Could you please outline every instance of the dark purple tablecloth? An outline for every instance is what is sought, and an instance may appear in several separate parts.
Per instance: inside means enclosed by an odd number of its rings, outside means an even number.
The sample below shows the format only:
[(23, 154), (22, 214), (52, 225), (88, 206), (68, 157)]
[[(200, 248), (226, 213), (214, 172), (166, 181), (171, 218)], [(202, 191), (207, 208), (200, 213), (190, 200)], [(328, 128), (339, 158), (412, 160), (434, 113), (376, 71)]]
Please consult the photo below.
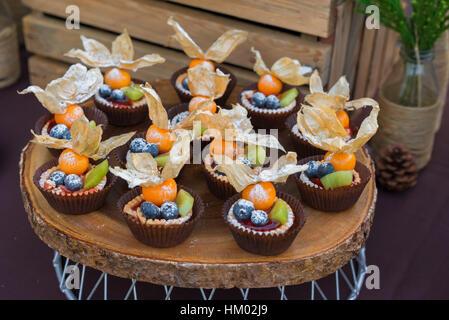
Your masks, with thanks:
[[(376, 264), (380, 269), (380, 290), (361, 289), (360, 299), (406, 299), (449, 298), (449, 157), (449, 112), (445, 112), (441, 129), (437, 135), (432, 159), (428, 166), (421, 172), (417, 186), (411, 190), (397, 194), (379, 190), (376, 214), (370, 237), (367, 243), (367, 264)], [(55, 274), (51, 262), (53, 251), (40, 241), (31, 228), (24, 210), (19, 188), (18, 163), (21, 150), (31, 137), (30, 130), (37, 118), (46, 111), (37, 103), (32, 94), (20, 96), (15, 91), (25, 88), (29, 83), (26, 67), (27, 54), (22, 52), (23, 74), (18, 83), (0, 91), (1, 116), (0, 157), (1, 218), (0, 229), (0, 299), (64, 299), (63, 295), (59, 290)], [(250, 294), (249, 298), (279, 298), (279, 291), (264, 289)], [(176, 298), (202, 298), (198, 290), (179, 289)], [(238, 290), (231, 290), (224, 293), (217, 293), (217, 297), (240, 298)], [(161, 287), (150, 286), (145, 289), (162, 298), (163, 291)], [(296, 288), (287, 288), (287, 296), (295, 297)], [(126, 288), (127, 284), (121, 284), (117, 287)], [(327, 282), (334, 283), (334, 277)], [(113, 283), (109, 290), (114, 291)]]

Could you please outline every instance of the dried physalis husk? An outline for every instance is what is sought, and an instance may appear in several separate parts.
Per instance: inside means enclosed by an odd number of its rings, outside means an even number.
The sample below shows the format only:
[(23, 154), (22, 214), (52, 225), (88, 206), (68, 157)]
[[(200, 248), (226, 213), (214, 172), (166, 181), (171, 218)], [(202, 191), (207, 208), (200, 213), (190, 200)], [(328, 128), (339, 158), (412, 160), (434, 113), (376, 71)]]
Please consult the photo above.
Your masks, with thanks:
[(347, 102), (345, 106), (345, 110), (356, 110), (365, 107), (372, 107), (370, 114), (362, 122), (355, 138), (350, 138), (338, 119), (334, 110), (332, 109), (320, 106), (311, 106), (303, 105), (298, 115), (297, 120), (298, 128), (302, 135), (314, 146), (323, 150), (334, 152), (345, 152), (354, 153), (364, 145), (376, 132), (378, 128), (377, 118), (379, 110), (379, 105), (375, 100), (368, 98), (363, 98)]
[(103, 82), (102, 74), (98, 68), (88, 70), (84, 65), (78, 63), (70, 66), (63, 77), (53, 80), (48, 84), (44, 90), (37, 86), (30, 86), (19, 93), (19, 94), (34, 93), (41, 104), (52, 114), (61, 114), (65, 113), (67, 105), (72, 104), (78, 104), (85, 101), (95, 94)]
[(94, 39), (87, 38), (81, 35), (81, 38), (84, 50), (78, 49), (72, 49), (64, 55), (66, 56), (80, 59), (85, 64), (94, 67), (118, 67), (135, 71), (140, 68), (146, 67), (165, 62), (164, 58), (157, 54), (149, 54), (134, 60), (134, 50), (131, 39), (126, 29), (125, 29), (123, 33), (116, 38), (112, 43), (112, 53), (108, 48), (98, 41)]
[(97, 160), (104, 158), (114, 149), (128, 142), (135, 132), (131, 132), (124, 134), (112, 137), (104, 141), (101, 141), (103, 131), (102, 130), (101, 126), (92, 126), (88, 119), (84, 116), (73, 122), (70, 130), (72, 138), (72, 141), (63, 139), (58, 139), (51, 137), (48, 135), (37, 135), (32, 131), (34, 137), (33, 142), (44, 145), (50, 148), (61, 149), (69, 148), (73, 150), (77, 153), (88, 157)]
[(289, 175), (306, 170), (309, 166), (305, 165), (297, 165), (297, 156), (295, 152), (289, 152), (285, 155), (280, 157), (270, 168), (261, 170), (261, 171), (251, 168), (239, 160), (233, 160), (225, 156), (217, 158), (218, 163), (217, 170), (225, 173), (231, 185), (235, 188), (237, 192), (241, 192), (245, 188), (250, 185), (260, 182), (270, 182), (285, 183)]
[(153, 187), (159, 185), (168, 179), (177, 177), (180, 171), (190, 157), (190, 149), (191, 133), (185, 130), (181, 130), (177, 132), (177, 139), (171, 149), (166, 163), (161, 173), (158, 169), (156, 162), (150, 153), (133, 153), (129, 152), (127, 155), (127, 160), (126, 169), (120, 168), (121, 167), (110, 168), (110, 170), (113, 174), (122, 178), (128, 182), (129, 188), (133, 188), (137, 186), (148, 187)]
[(350, 88), (345, 76), (340, 77), (338, 81), (334, 84), (330, 90), (326, 93), (323, 88), (322, 82), (317, 70), (315, 70), (310, 78), (309, 88), (311, 93), (306, 96), (305, 99), (306, 102), (313, 106), (320, 106), (333, 109), (335, 112), (345, 109), (346, 102), (350, 99)]
[(251, 50), (255, 55), (255, 63), (253, 69), (259, 76), (263, 76), (265, 74), (271, 74), (275, 76), (279, 79), (284, 83), (294, 86), (298, 86), (303, 85), (309, 83), (309, 79), (306, 75), (312, 71), (312, 68), (307, 66), (302, 66), (298, 60), (285, 57), (280, 58), (272, 65), (271, 70), (267, 67), (262, 58), (260, 52), (252, 47)]
[(162, 129), (169, 129), (169, 122), (167, 112), (162, 103), (160, 98), (156, 92), (149, 83), (146, 83), (142, 90), (144, 94), (148, 107), (149, 113), (149, 117), (152, 121), (153, 124)]
[(189, 68), (187, 72), (189, 87), (192, 96), (202, 96), (211, 97), (214, 99), (220, 98), (224, 93), (230, 80), (228, 74), (224, 74), (221, 70), (218, 69), (214, 72), (209, 69), (209, 68), (202, 64), (199, 64), (193, 68)]
[(232, 30), (229, 30), (222, 34), (210, 47), (205, 54), (203, 51), (193, 40), (183, 28), (170, 16), (167, 22), (171, 26), (172, 26), (175, 32), (174, 38), (178, 41), (186, 55), (193, 59), (206, 59), (221, 63), (229, 56), (236, 47), (247, 39), (248, 32), (236, 29)]
[(217, 114), (213, 116), (214, 121), (206, 125), (207, 129), (206, 134), (229, 141), (234, 141), (262, 146), (268, 148), (279, 149), (285, 152), (285, 150), (276, 137), (270, 134), (259, 134), (254, 132), (251, 122), (247, 115), (247, 109), (238, 104), (234, 104), (232, 109), (221, 109)]

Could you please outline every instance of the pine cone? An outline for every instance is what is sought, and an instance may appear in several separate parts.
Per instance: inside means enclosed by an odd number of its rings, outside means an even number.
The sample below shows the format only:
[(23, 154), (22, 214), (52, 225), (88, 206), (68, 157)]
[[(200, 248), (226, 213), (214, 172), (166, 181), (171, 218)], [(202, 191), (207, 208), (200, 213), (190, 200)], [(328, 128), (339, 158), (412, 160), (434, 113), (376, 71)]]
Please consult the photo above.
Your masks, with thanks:
[(403, 191), (413, 186), (417, 183), (418, 171), (414, 157), (404, 145), (395, 144), (397, 145), (389, 145), (382, 149), (376, 158), (376, 175), (378, 183), (387, 190), (394, 191)]

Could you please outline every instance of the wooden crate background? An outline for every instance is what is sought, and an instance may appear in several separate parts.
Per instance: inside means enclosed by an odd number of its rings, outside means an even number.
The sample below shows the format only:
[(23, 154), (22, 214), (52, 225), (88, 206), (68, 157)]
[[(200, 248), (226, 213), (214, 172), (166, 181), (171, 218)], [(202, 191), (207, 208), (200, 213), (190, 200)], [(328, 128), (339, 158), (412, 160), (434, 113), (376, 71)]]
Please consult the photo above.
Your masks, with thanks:
[[(56, 1), (36, 0), (22, 0), (23, 4), (33, 11), (23, 18), (23, 31), (27, 50), (35, 54), (29, 60), (29, 69), (32, 83), (43, 86), (51, 80), (63, 74), (68, 65), (78, 61), (62, 55), (70, 49), (81, 47), (80, 35), (95, 38), (107, 45), (126, 27), (132, 37), (137, 56), (149, 53), (158, 53), (166, 58), (166, 63), (139, 70), (133, 76), (144, 80), (167, 79), (176, 70), (187, 65), (190, 59), (182, 52), (177, 42), (169, 39), (173, 32), (166, 22), (171, 15), (181, 24), (204, 50), (224, 31), (234, 28), (249, 31), (248, 41), (237, 48), (227, 59), (226, 66), (236, 74), (239, 84), (243, 85), (258, 79), (252, 69), (254, 58), (249, 49), (253, 46), (260, 50), (268, 66), (281, 56), (288, 56), (319, 69), (324, 82), (332, 84), (344, 73), (350, 81), (354, 98), (374, 95), (392, 64), (396, 39), (394, 33), (385, 29), (367, 30), (364, 26), (364, 16), (354, 12), (354, 2), (350, 0), (283, 0), (279, 1), (257, 0), (176, 0), (166, 1), (144, 0), (60, 0)], [(69, 30), (65, 28), (66, 9), (67, 5), (76, 5), (80, 8), (81, 28), (77, 30)]]

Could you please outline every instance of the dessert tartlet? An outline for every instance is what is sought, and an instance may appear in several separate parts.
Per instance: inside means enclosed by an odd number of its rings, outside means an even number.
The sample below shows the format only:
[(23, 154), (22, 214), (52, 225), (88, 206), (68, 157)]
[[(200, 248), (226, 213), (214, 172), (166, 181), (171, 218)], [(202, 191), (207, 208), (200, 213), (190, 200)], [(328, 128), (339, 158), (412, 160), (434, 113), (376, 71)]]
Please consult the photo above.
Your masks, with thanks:
[(172, 37), (177, 40), (188, 57), (193, 59), (190, 63), (188, 67), (182, 68), (174, 73), (171, 78), (171, 82), (181, 101), (188, 103), (193, 97), (189, 83), (190, 79), (186, 78), (188, 70), (200, 64), (206, 66), (212, 71), (219, 69), (230, 77), (230, 81), (225, 91), (222, 96), (218, 97), (215, 101), (218, 105), (224, 106), (230, 94), (234, 88), (237, 82), (236, 77), (227, 69), (220, 65), (216, 66), (214, 62), (218, 64), (223, 63), (236, 47), (247, 39), (247, 32), (240, 30), (231, 30), (227, 31), (218, 38), (205, 53), (192, 39), (184, 29), (175, 21), (170, 17), (167, 22), (174, 29), (175, 33)]
[[(327, 93), (323, 91), (322, 81), (316, 69), (311, 75), (309, 85), (311, 93), (305, 96), (305, 102), (312, 106), (324, 106), (332, 109), (336, 114), (337, 118), (348, 134), (346, 139), (352, 139), (356, 137), (358, 128), (351, 122), (346, 109), (346, 103), (349, 99), (349, 92), (350, 88), (345, 76), (340, 77), (339, 79)], [(286, 127), (289, 131), (289, 135), (298, 154), (302, 157), (325, 154), (326, 150), (317, 148), (306, 139), (298, 126), (298, 117), (297, 112), (289, 116), (285, 123)]]
[[(73, 64), (66, 72), (63, 77), (53, 80), (46, 86), (45, 90), (37, 86), (29, 86), (18, 94), (34, 93), (37, 98), (44, 108), (48, 110), (49, 114), (42, 116), (36, 123), (34, 129), (36, 133), (43, 136), (48, 136), (60, 140), (71, 140), (70, 128), (75, 120), (84, 116), (89, 120), (93, 121), (98, 125), (102, 125), (104, 129), (108, 123), (106, 115), (101, 111), (91, 107), (81, 107), (79, 104), (89, 99), (101, 85), (102, 81), (102, 75), (98, 68), (87, 70), (86, 67), (80, 64)], [(56, 157), (60, 156), (61, 150), (49, 147), (49, 151)]]
[(261, 172), (256, 172), (242, 164), (237, 162), (233, 163), (229, 161), (219, 165), (219, 169), (226, 173), (230, 182), (240, 194), (234, 195), (225, 202), (222, 211), (223, 218), (231, 231), (236, 242), (243, 249), (249, 252), (262, 255), (277, 255), (288, 249), (305, 223), (306, 218), (304, 209), (299, 200), (282, 192), (276, 192), (272, 182), (285, 182), (289, 175), (296, 173), (307, 167), (296, 165), (296, 153), (290, 153), (281, 157), (272, 167)]
[(72, 49), (64, 55), (79, 59), (85, 64), (94, 67), (102, 67), (109, 68), (104, 75), (104, 84), (95, 92), (94, 99), (96, 106), (106, 114), (110, 123), (119, 126), (129, 126), (137, 124), (146, 120), (147, 106), (141, 89), (142, 87), (141, 81), (131, 79), (130, 73), (124, 69), (135, 71), (141, 68), (151, 66), (160, 63), (164, 63), (165, 59), (157, 54), (149, 54), (134, 60), (134, 50), (131, 39), (125, 28), (123, 33), (116, 38), (112, 43), (112, 51), (96, 40), (80, 36), (85, 50), (77, 49)]
[(50, 161), (41, 166), (35, 173), (33, 179), (35, 185), (53, 208), (59, 212), (69, 214), (85, 214), (96, 210), (102, 207), (108, 193), (117, 180), (115, 176), (109, 173), (109, 164), (107, 158), (100, 163), (99, 160), (106, 158), (112, 149), (127, 142), (134, 132), (113, 137), (101, 142), (102, 129), (83, 117), (73, 121), (71, 129), (72, 140), (61, 140), (49, 136), (35, 135), (32, 142), (57, 148), (65, 149), (58, 158)]
[(322, 150), (327, 150), (326, 154), (309, 157), (300, 161), (300, 164), (307, 165), (307, 170), (296, 176), (295, 180), (304, 203), (316, 209), (324, 211), (340, 211), (345, 210), (353, 206), (359, 198), (370, 178), (370, 170), (363, 164), (356, 160), (355, 152), (364, 146), (376, 132), (378, 127), (377, 118), (379, 107), (376, 101), (366, 98), (350, 101), (343, 101), (346, 110), (357, 110), (367, 106), (371, 107), (371, 112), (362, 122), (355, 138), (350, 138), (341, 120), (337, 115), (334, 110), (325, 106), (333, 100), (327, 100), (327, 95), (322, 95), (323, 99), (314, 106), (303, 105), (298, 115), (297, 123), (300, 131), (307, 140), (314, 146)]
[(204, 206), (200, 197), (192, 190), (177, 184), (175, 180), (181, 169), (189, 158), (190, 153), (189, 149), (191, 137), (191, 133), (185, 130), (178, 133), (177, 140), (170, 151), (166, 164), (161, 170), (150, 153), (128, 153), (126, 169), (118, 167), (111, 168), (112, 173), (127, 181), (132, 190), (123, 195), (118, 202), (118, 206), (135, 238), (144, 244), (155, 247), (170, 247), (178, 245), (187, 239), (204, 210)]
[[(326, 164), (331, 164), (331, 162), (324, 160), (324, 155), (317, 155), (301, 159), (297, 164), (304, 165), (308, 165), (310, 169), (297, 174), (294, 178), (300, 193), (303, 202), (313, 208), (328, 212), (337, 212), (346, 210), (352, 207), (357, 201), (371, 177), (370, 170), (358, 160), (352, 170), (332, 171), (338, 175), (331, 176), (332, 167)], [(325, 181), (323, 185), (322, 179)], [(321, 169), (322, 172), (318, 173)]]
[(163, 167), (168, 159), (169, 153), (176, 140), (176, 136), (177, 128), (171, 128), (166, 109), (164, 107), (159, 96), (150, 84), (146, 83), (142, 88), (144, 98), (148, 107), (148, 114), (152, 123), (146, 131), (137, 133), (132, 137), (128, 143), (116, 149), (113, 154), (114, 159), (119, 163), (121, 167), (124, 167), (127, 161), (127, 155), (130, 153), (149, 153), (155, 160), (159, 167)]
[[(259, 172), (268, 160), (280, 150), (286, 152), (275, 136), (271, 135), (259, 134), (252, 132), (252, 125), (245, 108), (236, 103), (231, 110), (221, 109), (218, 114), (202, 117), (202, 123), (208, 130), (204, 133), (211, 137), (212, 141), (209, 145), (205, 147), (202, 153), (203, 161), (202, 168), (209, 190), (216, 196), (222, 199), (226, 199), (236, 193), (235, 189), (230, 183), (225, 173), (216, 168), (220, 162), (220, 158), (226, 157), (244, 164), (251, 168), (256, 172)], [(267, 151), (270, 151), (270, 157), (267, 156)]]
[[(212, 71), (205, 66), (200, 64), (187, 70), (192, 95), (194, 96), (189, 103), (184, 103), (171, 107), (168, 111), (168, 116), (170, 120), (170, 127), (174, 129), (181, 128), (191, 130), (195, 130), (195, 138), (192, 143), (198, 142), (199, 147), (199, 153), (205, 145), (210, 141), (210, 136), (203, 134), (207, 129), (200, 121), (201, 113), (207, 112), (214, 115), (220, 108), (214, 100), (218, 97), (222, 96), (226, 89), (229, 82), (229, 75), (225, 75), (220, 70)], [(197, 120), (197, 126), (194, 125)]]
[(239, 103), (247, 109), (250, 116), (255, 127), (268, 129), (273, 128), (280, 128), (288, 116), (298, 111), (302, 100), (302, 95), (294, 86), (300, 86), (308, 83), (308, 79), (305, 75), (311, 72), (311, 67), (303, 66), (298, 61), (287, 57), (280, 58), (271, 66), (271, 70), (267, 68), (258, 50), (251, 48), (251, 51), (255, 54), (256, 60), (253, 69), (260, 77), (257, 83), (250, 84), (243, 88), (238, 97)]

